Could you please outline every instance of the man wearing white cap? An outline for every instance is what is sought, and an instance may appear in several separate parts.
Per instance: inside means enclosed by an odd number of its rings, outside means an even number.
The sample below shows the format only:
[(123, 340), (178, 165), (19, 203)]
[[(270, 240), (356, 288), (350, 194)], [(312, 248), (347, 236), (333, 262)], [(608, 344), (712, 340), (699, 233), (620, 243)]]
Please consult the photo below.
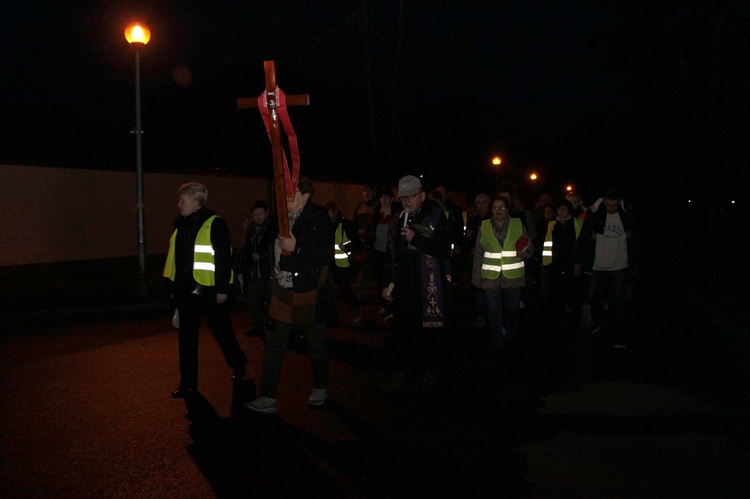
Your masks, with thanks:
[(390, 392), (403, 392), (405, 388), (405, 372), (409, 370), (423, 370), (423, 386), (434, 387), (437, 381), (436, 377), (444, 344), (445, 327), (445, 309), (448, 304), (444, 302), (445, 272), (440, 263), (450, 258), (450, 228), (438, 205), (431, 200), (427, 200), (420, 179), (409, 174), (399, 181), (397, 195), (404, 208), (396, 222), (391, 225), (389, 232), (388, 253), (383, 271), (384, 282), (391, 284), (383, 290), (383, 298), (393, 300), (394, 324), (386, 348), (393, 370), (391, 378), (382, 388)]

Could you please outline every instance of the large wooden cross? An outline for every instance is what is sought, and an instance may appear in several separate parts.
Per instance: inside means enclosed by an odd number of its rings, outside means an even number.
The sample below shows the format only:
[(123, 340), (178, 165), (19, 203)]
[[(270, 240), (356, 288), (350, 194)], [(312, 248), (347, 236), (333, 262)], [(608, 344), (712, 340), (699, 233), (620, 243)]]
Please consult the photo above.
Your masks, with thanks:
[[(291, 201), (294, 197), (294, 191), (291, 195), (286, 191), (281, 130), (281, 124), (279, 120), (275, 65), (274, 61), (264, 61), (265, 80), (266, 84), (265, 93), (266, 103), (270, 116), (269, 132), (272, 149), (274, 190), (277, 216), (279, 225), (279, 234), (285, 237), (290, 237), (290, 231), (288, 219), (287, 201)], [(285, 95), (286, 106), (310, 106), (309, 94), (301, 94), (299, 95)], [(258, 98), (237, 98), (237, 109), (258, 108), (259, 104)]]

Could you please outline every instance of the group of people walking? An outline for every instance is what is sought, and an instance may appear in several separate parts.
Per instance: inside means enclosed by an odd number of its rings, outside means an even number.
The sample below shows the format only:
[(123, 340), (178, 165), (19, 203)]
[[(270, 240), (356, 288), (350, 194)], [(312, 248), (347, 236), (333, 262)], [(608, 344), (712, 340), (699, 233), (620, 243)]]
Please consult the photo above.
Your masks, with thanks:
[(313, 183), (305, 177), (298, 178), (294, 197), (287, 200), (289, 237), (280, 234), (266, 202), (258, 201), (251, 206), (252, 218), (246, 222), (239, 259), (233, 258), (227, 222), (206, 208), (207, 188), (193, 181), (178, 188), (180, 217), (176, 220), (164, 271), (179, 321), (180, 382), (172, 397), (185, 398), (197, 391), (199, 322), (204, 315), (236, 382), (243, 379), (247, 361), (230, 323), (230, 304), (235, 277), (250, 306), (251, 325), (246, 335), (264, 338), (263, 366), (258, 397), (244, 404), (250, 411), (276, 413), (276, 396), (284, 353), (293, 330), (305, 337), (312, 363), (313, 383), (308, 405), (323, 405), (329, 397), (326, 325), (338, 320), (337, 293), (352, 308), (352, 320), (359, 321), (373, 281), (379, 285), (378, 313), (390, 320), (390, 332), (384, 349), (391, 373), (382, 388), (389, 392), (405, 392), (409, 373), (419, 373), (423, 387), (436, 387), (446, 373), (442, 365), (448, 336), (456, 326), (450, 288), (459, 283), (465, 266), (476, 295), (477, 326), (489, 325), (489, 347), (496, 353), (519, 334), (519, 317), (528, 283), (540, 287), (549, 314), (563, 319), (563, 329), (573, 328), (582, 302), (591, 304), (593, 333), (605, 323), (613, 339), (620, 343), (625, 330), (623, 319), (628, 280), (633, 268), (634, 231), (632, 214), (623, 206), (621, 194), (609, 189), (590, 209), (582, 209), (580, 197), (555, 202), (543, 195), (534, 210), (527, 210), (505, 191), (491, 200), (486, 194), (477, 195), (474, 213), (466, 213), (450, 202), (444, 188), (426, 192), (419, 177), (408, 175), (400, 179), (396, 193), (367, 185), (351, 220), (344, 218), (333, 200), (320, 206), (312, 202)]

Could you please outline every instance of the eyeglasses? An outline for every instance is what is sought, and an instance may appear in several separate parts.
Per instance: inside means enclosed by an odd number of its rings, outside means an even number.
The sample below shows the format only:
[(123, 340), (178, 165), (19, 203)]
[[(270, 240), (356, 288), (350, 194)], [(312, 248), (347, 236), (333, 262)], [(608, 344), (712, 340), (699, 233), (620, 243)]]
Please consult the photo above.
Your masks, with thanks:
[(424, 191), (419, 191), (413, 195), (409, 196), (400, 196), (399, 199), (402, 203), (403, 202), (407, 200), (411, 200), (415, 199), (418, 195), (422, 193)]
[(492, 207), (493, 211), (506, 211), (508, 208), (504, 206), (499, 206), (501, 207)]

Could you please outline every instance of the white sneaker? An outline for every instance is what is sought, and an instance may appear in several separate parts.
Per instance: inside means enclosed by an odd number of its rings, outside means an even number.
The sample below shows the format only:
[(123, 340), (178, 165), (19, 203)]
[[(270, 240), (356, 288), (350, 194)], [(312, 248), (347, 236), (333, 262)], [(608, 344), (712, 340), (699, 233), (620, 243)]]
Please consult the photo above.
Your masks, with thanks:
[(308, 405), (315, 406), (321, 406), (327, 401), (328, 397), (328, 393), (326, 388), (321, 388), (319, 389), (313, 389), (311, 394), (308, 400)]
[(247, 402), (243, 405), (248, 409), (262, 413), (276, 413), (276, 399), (262, 396), (257, 398), (251, 402)]

